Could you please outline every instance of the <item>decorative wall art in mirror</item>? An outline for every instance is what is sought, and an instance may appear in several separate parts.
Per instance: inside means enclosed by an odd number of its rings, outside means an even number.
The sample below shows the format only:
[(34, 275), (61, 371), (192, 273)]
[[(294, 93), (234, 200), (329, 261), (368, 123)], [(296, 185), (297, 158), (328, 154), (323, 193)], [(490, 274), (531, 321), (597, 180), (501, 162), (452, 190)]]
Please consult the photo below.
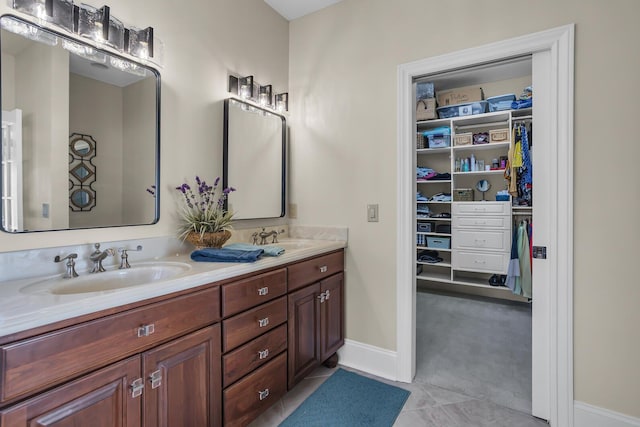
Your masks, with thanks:
[(147, 188), (159, 185), (159, 123), (160, 77), (156, 70), (73, 38), (5, 14), (0, 19), (2, 120), (2, 150), (0, 159), (2, 168), (2, 230), (9, 232), (23, 232), (151, 224), (158, 220), (159, 197), (148, 193)]
[(223, 184), (224, 188), (231, 186), (237, 190), (229, 195), (228, 206), (235, 214), (236, 219), (276, 218), (285, 216), (286, 140), (286, 121), (284, 116), (239, 100), (231, 98), (224, 101), (224, 123)]

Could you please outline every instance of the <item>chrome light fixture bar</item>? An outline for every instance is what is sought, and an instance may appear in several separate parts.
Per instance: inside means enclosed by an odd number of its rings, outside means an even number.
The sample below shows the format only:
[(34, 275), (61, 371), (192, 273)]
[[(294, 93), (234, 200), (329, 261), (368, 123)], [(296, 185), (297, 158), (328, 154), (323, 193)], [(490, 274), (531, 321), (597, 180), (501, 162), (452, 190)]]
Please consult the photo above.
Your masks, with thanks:
[(104, 45), (131, 55), (144, 61), (148, 61), (160, 66), (162, 65), (162, 43), (156, 38), (152, 27), (141, 29), (134, 27), (127, 27), (118, 19), (111, 14), (110, 6), (104, 5), (100, 9), (86, 4), (74, 5), (72, 0), (10, 0), (13, 9), (31, 15), (39, 20), (55, 25), (69, 32), (89, 39), (100, 45)]
[(228, 91), (242, 100), (252, 101), (261, 107), (270, 109), (281, 113), (288, 110), (288, 93), (283, 93), (275, 95), (275, 104), (272, 85), (260, 85), (255, 82), (253, 76), (239, 77), (233, 75), (229, 75), (228, 80)]

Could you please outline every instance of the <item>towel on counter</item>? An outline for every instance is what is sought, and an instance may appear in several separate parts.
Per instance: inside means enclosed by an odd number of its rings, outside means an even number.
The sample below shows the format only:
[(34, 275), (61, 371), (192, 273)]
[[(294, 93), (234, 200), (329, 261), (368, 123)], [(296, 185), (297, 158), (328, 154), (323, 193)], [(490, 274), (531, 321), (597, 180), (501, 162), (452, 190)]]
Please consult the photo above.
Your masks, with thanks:
[(220, 248), (222, 249), (214, 248), (206, 248), (198, 250), (191, 253), (191, 258), (193, 261), (204, 262), (231, 262), (248, 263), (257, 261), (261, 257), (264, 252), (263, 249), (245, 250)]
[(258, 249), (262, 249), (265, 256), (269, 256), (276, 257), (281, 255), (285, 252), (284, 248), (273, 245), (258, 246), (246, 243), (232, 243), (225, 246), (224, 245), (224, 249), (242, 250), (246, 251), (250, 251)]

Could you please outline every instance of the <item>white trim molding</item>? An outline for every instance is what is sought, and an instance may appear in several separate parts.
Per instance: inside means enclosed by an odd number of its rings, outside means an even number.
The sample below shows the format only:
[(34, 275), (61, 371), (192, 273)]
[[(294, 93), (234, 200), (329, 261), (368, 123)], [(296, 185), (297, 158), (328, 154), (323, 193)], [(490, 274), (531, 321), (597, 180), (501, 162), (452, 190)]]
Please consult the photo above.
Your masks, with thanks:
[(574, 405), (574, 425), (578, 427), (640, 427), (640, 419), (591, 405), (582, 402), (576, 401)]
[(411, 382), (415, 376), (416, 360), (416, 304), (415, 245), (414, 223), (415, 177), (410, 171), (415, 169), (414, 137), (415, 115), (413, 80), (422, 76), (542, 52), (550, 53), (549, 79), (551, 87), (549, 103), (550, 119), (549, 136), (550, 152), (554, 154), (553, 174), (558, 178), (552, 201), (555, 211), (549, 248), (553, 248), (550, 261), (548, 322), (549, 356), (547, 397), (541, 406), (552, 427), (570, 427), (574, 426), (573, 393), (573, 146), (574, 24), (439, 56), (399, 65), (397, 76), (397, 229), (396, 279), (397, 299), (397, 381)]
[(391, 380), (396, 380), (396, 374), (397, 356), (395, 352), (370, 345), (347, 339), (345, 339), (345, 345), (338, 351), (339, 359), (339, 363), (344, 366), (352, 368), (375, 375), (379, 377)]

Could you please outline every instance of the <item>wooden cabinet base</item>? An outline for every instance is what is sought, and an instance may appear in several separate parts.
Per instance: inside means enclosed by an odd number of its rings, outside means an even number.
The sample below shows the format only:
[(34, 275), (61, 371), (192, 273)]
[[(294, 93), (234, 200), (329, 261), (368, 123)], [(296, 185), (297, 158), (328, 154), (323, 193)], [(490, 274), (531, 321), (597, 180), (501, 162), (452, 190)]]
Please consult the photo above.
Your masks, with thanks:
[(338, 364), (339, 358), (336, 352), (334, 354), (324, 361), (323, 366), (327, 367), (327, 368), (331, 369), (335, 368)]

